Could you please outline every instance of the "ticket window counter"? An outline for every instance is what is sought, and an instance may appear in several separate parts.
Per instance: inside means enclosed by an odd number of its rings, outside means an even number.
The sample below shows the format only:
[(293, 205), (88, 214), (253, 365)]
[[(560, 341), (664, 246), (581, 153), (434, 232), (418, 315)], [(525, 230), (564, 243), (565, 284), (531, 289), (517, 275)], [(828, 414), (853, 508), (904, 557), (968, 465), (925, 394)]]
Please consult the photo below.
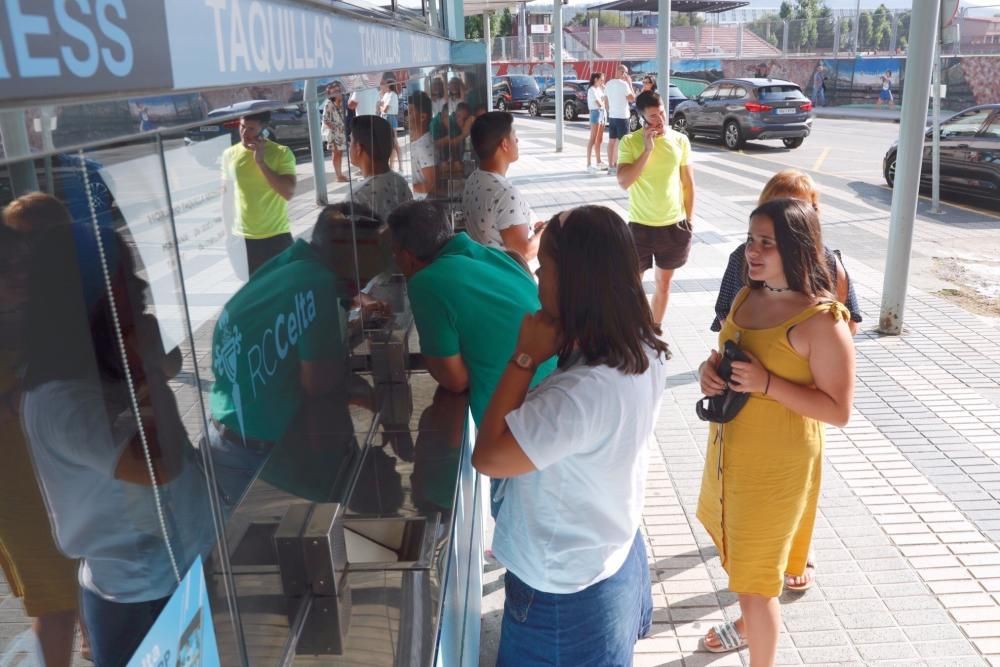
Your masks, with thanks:
[[(305, 103), (300, 81), (242, 91), (210, 91), (185, 104), (204, 113), (202, 122), (172, 121), (147, 99), (120, 102), (155, 126), (138, 136), (101, 135), (107, 141), (82, 151), (70, 149), (71, 139), (35, 129), (43, 111), (28, 109), (23, 117), (34, 157), (0, 164), (0, 205), (13, 204), (0, 227), (0, 280), (5, 462), (2, 485), (12, 496), (0, 512), (5, 580), (21, 596), (26, 630), (30, 618), (81, 608), (96, 650), (129, 655), (147, 629), (137, 622), (129, 633), (108, 629), (138, 608), (152, 620), (199, 556), (203, 563), (221, 664), (425, 665), (478, 663), (481, 533), (478, 477), (469, 464), (470, 433), (465, 398), (440, 390), (422, 368), (403, 278), (394, 274), (382, 202), (362, 187), (384, 173), (352, 144), (376, 148), (375, 129), (346, 143), (341, 168), (348, 181), (337, 181), (331, 149), (324, 160), (329, 202), (364, 202), (368, 212), (348, 203), (318, 227), (308, 143), (288, 145), (297, 194), (287, 204), (291, 243), (250, 278), (241, 273), (247, 258), (231, 234), (226, 154), (239, 134), (237, 112), (207, 117), (216, 109), (269, 97), (274, 114)], [(431, 94), (437, 82), (486, 80), (479, 68), (438, 68), (330, 77), (316, 85), (338, 81), (366, 105), (379, 85), (393, 80), (405, 119), (392, 132), (391, 166), (413, 196), (433, 198), (453, 207), (470, 166), (463, 114)], [(32, 576), (59, 580), (58, 596), (39, 596)], [(409, 106), (423, 92), (432, 105), (430, 115)], [(26, 554), (46, 554), (40, 570)], [(273, 123), (277, 140), (288, 128)]]

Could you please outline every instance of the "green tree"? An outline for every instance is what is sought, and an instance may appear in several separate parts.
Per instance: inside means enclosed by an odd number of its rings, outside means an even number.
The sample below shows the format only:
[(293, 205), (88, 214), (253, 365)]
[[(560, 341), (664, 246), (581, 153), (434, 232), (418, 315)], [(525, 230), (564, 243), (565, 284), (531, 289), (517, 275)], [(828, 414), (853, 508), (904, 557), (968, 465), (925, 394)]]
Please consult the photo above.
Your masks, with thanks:
[(889, 11), (885, 5), (881, 4), (872, 14), (872, 23), (870, 48), (877, 51), (888, 49), (892, 33), (891, 16)]
[[(505, 36), (513, 34), (513, 16), (507, 7), (501, 13), (493, 15), (490, 22), (491, 32), (491, 37)], [(483, 39), (483, 23), (481, 15), (465, 16), (465, 35), (466, 39)]]
[(872, 36), (872, 29), (873, 21), (871, 11), (862, 11), (858, 18), (857, 50), (864, 50), (870, 48)]
[(690, 13), (674, 12), (672, 17), (671, 24), (673, 26), (700, 26), (705, 24), (706, 20), (702, 14), (698, 13)]
[(777, 46), (781, 39), (783, 28), (781, 24), (781, 19), (778, 14), (770, 13), (757, 18), (752, 22), (746, 25), (746, 29), (769, 43), (773, 46)]
[(813, 50), (820, 39), (819, 26), (822, 21), (826, 23), (832, 39), (832, 28), (829, 24), (829, 20), (832, 14), (823, 0), (795, 0), (794, 4), (788, 0), (783, 0), (779, 13), (782, 19), (790, 21), (789, 28), (789, 48), (796, 50)]

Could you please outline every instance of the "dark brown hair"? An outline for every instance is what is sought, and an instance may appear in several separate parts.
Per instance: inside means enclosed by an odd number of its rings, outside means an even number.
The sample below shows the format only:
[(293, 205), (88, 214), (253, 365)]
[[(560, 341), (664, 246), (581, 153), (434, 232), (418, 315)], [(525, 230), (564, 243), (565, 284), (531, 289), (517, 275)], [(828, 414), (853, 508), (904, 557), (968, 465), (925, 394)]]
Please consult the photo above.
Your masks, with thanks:
[(558, 215), (549, 222), (543, 235), (540, 250), (554, 264), (558, 285), (558, 309), (564, 340), (558, 352), (560, 366), (566, 362), (577, 346), (588, 366), (606, 365), (628, 374), (641, 374), (647, 370), (649, 362), (645, 347), (650, 346), (660, 354), (666, 352), (666, 344), (660, 340), (641, 281), (638, 257), (629, 228), (621, 217), (607, 207), (589, 205), (571, 209), (562, 225)]
[[(834, 292), (833, 283), (825, 258), (825, 254), (817, 211), (809, 202), (790, 198), (781, 198), (771, 200), (757, 207), (750, 215), (751, 219), (757, 216), (767, 217), (773, 222), (776, 245), (782, 261), (783, 269), (789, 288), (812, 297), (831, 296)], [(744, 276), (746, 284), (753, 288), (763, 287), (763, 282), (749, 279), (748, 265), (744, 262)]]

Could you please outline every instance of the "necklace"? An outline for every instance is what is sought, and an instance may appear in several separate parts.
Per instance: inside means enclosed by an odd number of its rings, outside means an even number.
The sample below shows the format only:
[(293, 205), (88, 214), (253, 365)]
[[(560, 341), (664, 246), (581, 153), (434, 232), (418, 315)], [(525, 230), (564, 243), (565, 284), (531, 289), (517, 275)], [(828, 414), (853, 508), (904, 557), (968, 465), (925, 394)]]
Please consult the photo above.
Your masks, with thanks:
[(791, 291), (791, 287), (778, 288), (772, 287), (765, 282), (762, 282), (764, 288), (772, 292), (776, 293), (780, 293), (784, 292)]

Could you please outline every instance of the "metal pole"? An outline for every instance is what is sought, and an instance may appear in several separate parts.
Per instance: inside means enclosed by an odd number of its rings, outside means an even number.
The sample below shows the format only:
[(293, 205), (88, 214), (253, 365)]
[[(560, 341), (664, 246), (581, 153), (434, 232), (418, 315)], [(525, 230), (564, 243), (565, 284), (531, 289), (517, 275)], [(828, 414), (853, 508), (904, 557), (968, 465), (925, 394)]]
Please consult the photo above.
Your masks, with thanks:
[(670, 37), (672, 0), (658, 0), (658, 12), (659, 18), (658, 25), (656, 54), (657, 52), (657, 81), (659, 90), (666, 95), (669, 90), (670, 66)]
[(528, 21), (527, 3), (522, 1), (520, 8), (521, 19), (519, 28), (522, 50), (522, 62), (529, 62), (529, 56)]
[[(26, 116), (24, 111), (16, 109), (0, 111), (0, 141), (2, 141), (5, 156), (10, 158), (31, 156), (31, 149), (26, 124)], [(14, 197), (39, 190), (37, 174), (32, 159), (11, 163), (8, 167)]]
[(493, 70), (492, 47), (491, 24), (491, 13), (485, 10), (482, 15), (482, 22), (486, 47), (486, 85), (487, 111), (494, 111), (494, 97), (492, 87)]
[(941, 76), (941, 43), (939, 39), (934, 46), (935, 54), (933, 68), (932, 97), (933, 103), (932, 107), (933, 113), (932, 156), (932, 201), (931, 214), (941, 214), (940, 203), (940, 118), (941, 98), (940, 94)]
[(312, 165), (316, 196), (316, 203), (320, 205), (327, 205), (328, 197), (325, 170), (323, 144), (321, 128), (321, 117), (318, 106), (317, 79), (308, 79), (303, 82), (303, 101), (306, 108)]
[(555, 110), (555, 152), (562, 152), (563, 148), (564, 132), (563, 108), (564, 102), (563, 87), (564, 83), (563, 72), (563, 35), (562, 0), (554, 0), (553, 23), (553, 41), (555, 49), (554, 58)]
[(858, 0), (854, 17), (853, 34), (853, 51), (854, 55), (857, 55), (859, 48), (859, 37), (860, 33), (859, 30), (861, 9), (860, 8), (861, 0)]
[[(914, 222), (916, 211), (927, 111), (927, 103), (934, 53), (933, 49), (912, 49), (907, 60), (907, 82), (903, 89), (899, 139), (891, 211), (890, 232), (879, 323), (879, 332), (898, 336), (902, 331), (903, 319)], [(933, 44), (937, 31), (940, 0), (924, 0), (913, 5), (910, 27), (910, 44)]]

